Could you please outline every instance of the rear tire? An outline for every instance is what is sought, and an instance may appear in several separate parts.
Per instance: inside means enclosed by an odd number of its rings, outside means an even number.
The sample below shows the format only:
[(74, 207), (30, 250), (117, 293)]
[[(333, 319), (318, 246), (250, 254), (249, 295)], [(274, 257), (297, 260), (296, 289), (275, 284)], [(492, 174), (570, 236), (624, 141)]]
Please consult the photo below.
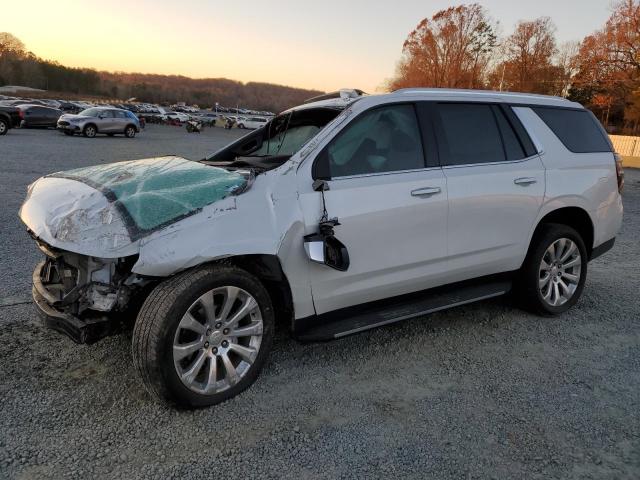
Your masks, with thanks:
[(97, 128), (92, 124), (88, 124), (83, 130), (83, 135), (88, 138), (93, 138), (95, 137), (97, 133)]
[(264, 286), (254, 277), (245, 271), (232, 266), (214, 265), (191, 270), (170, 278), (158, 285), (145, 300), (134, 327), (132, 347), (134, 364), (146, 388), (157, 401), (189, 408), (214, 405), (236, 396), (254, 382), (265, 363), (271, 347), (274, 329), (274, 312), (270, 298)]
[(130, 125), (126, 127), (124, 133), (126, 138), (134, 138), (136, 134), (136, 128)]
[(0, 136), (5, 135), (8, 131), (9, 129), (9, 125), (7, 121), (3, 119), (0, 119)]
[(520, 277), (516, 286), (516, 291), (523, 306), (532, 312), (546, 316), (558, 315), (568, 310), (579, 300), (585, 284), (587, 272), (587, 253), (584, 242), (578, 232), (572, 228), (561, 224), (549, 224), (543, 225), (532, 241), (530, 248), (520, 273)]

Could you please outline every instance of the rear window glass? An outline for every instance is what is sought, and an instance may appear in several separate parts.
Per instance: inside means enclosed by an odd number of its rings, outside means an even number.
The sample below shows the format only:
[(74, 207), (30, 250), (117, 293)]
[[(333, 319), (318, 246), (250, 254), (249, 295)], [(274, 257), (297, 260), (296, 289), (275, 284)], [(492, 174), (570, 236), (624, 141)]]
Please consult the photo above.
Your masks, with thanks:
[(560, 140), (566, 148), (575, 153), (606, 152), (612, 151), (611, 146), (602, 129), (593, 115), (589, 112), (585, 110), (572, 110), (566, 109), (534, 107), (533, 109), (536, 113), (554, 133)]
[(439, 143), (441, 160), (444, 165), (463, 165), (506, 161), (500, 132), (490, 105), (480, 104), (440, 104), (436, 107), (439, 113), (442, 130)]
[(502, 136), (507, 160), (517, 160), (524, 159), (526, 156), (524, 149), (512, 127), (501, 109), (495, 106), (493, 108)]

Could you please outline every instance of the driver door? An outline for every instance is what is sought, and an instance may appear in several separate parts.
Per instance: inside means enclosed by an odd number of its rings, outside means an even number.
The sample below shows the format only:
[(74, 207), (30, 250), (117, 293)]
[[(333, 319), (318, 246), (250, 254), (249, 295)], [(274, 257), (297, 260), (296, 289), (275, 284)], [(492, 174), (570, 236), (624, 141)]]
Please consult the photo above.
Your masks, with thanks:
[[(429, 166), (425, 161), (422, 135), (413, 104), (393, 104), (374, 108), (359, 115), (340, 131), (315, 159), (314, 172), (327, 180), (330, 189), (324, 193), (329, 218), (338, 217), (340, 225), (335, 227), (335, 235), (347, 248), (350, 260), (349, 270), (343, 272), (309, 261), (310, 281), (315, 309), (318, 314), (424, 289), (440, 284), (446, 272), (447, 196), (446, 180), (440, 167)], [(322, 211), (321, 194), (305, 185), (300, 196), (307, 235), (317, 232)]]

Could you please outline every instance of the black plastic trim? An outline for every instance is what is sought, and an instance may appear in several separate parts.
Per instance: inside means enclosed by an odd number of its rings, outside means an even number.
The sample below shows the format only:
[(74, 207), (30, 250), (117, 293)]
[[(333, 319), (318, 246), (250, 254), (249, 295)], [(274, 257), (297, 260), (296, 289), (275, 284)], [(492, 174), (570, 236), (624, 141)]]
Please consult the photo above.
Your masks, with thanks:
[[(486, 276), (380, 300), (344, 308), (318, 315), (314, 315), (294, 320), (293, 326), (293, 335), (300, 340), (307, 341), (327, 341), (352, 333), (357, 333), (364, 330), (418, 316), (502, 294), (510, 290), (513, 276), (517, 272), (507, 272), (498, 274)], [(450, 302), (440, 302), (432, 308), (424, 308), (411, 312), (411, 306), (427, 301), (431, 298), (449, 296)], [(362, 326), (362, 319), (368, 316), (375, 316), (390, 308), (394, 308), (398, 311), (398, 315), (391, 315), (387, 312), (383, 315), (384, 319), (372, 319), (369, 325)], [(457, 297), (458, 292), (468, 291), (473, 288), (475, 295), (461, 298)], [(356, 318), (361, 320), (355, 328), (352, 324)]]
[(616, 238), (613, 238), (604, 242), (592, 250), (589, 260), (593, 260), (601, 256), (613, 248)]

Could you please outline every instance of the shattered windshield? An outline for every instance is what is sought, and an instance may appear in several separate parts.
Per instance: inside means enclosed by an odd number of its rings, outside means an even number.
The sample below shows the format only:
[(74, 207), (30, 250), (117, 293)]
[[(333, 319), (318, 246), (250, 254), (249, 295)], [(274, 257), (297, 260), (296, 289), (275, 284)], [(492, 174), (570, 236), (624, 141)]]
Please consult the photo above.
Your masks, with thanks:
[[(226, 167), (233, 167), (237, 164), (242, 165), (250, 160), (253, 167), (260, 167), (256, 162), (265, 160), (264, 169), (276, 168), (297, 152), (314, 137), (332, 120), (341, 112), (342, 108), (324, 107), (317, 107), (291, 111), (276, 116), (264, 126), (252, 132), (207, 158), (203, 162)], [(266, 163), (266, 159), (273, 159), (278, 158), (279, 162), (270, 162)]]
[(224, 169), (211, 167), (179, 157), (169, 156), (85, 167), (49, 175), (49, 177), (64, 178), (81, 182), (94, 188), (102, 193), (110, 203), (114, 204), (123, 218), (132, 241), (162, 227), (198, 212), (204, 207), (228, 196), (238, 194), (248, 187), (251, 179), (238, 172), (231, 172)]

